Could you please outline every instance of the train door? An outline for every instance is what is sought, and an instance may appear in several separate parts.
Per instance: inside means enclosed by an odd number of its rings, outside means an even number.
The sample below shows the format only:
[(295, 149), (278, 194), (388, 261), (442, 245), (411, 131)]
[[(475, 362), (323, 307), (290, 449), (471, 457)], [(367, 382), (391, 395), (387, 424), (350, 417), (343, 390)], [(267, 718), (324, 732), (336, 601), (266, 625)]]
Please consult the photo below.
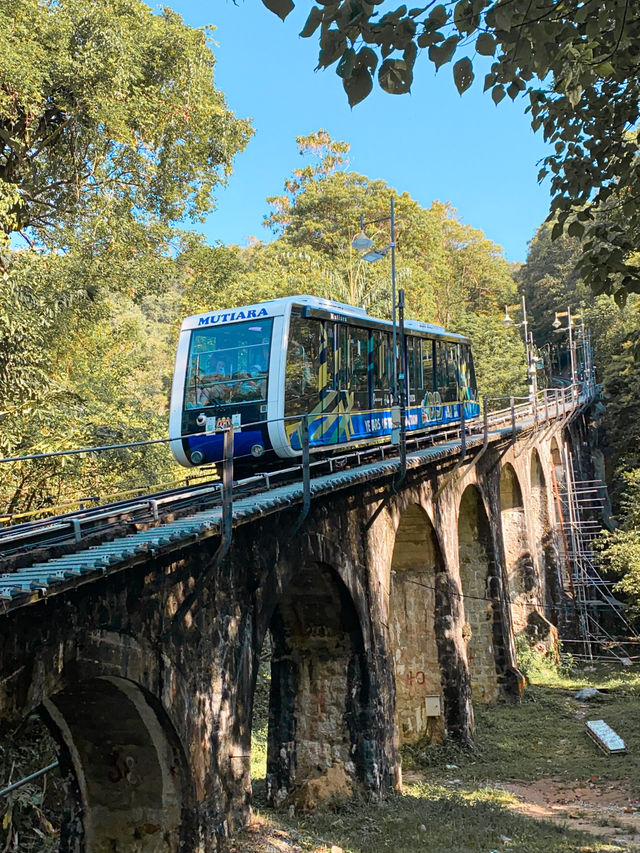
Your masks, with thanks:
[(421, 344), (423, 394), (421, 403), (422, 409), (423, 424), (432, 424), (441, 419), (441, 400), (436, 377), (436, 360), (434, 356), (434, 349), (437, 345), (433, 339), (422, 339)]
[(370, 330), (339, 323), (336, 327), (335, 363), (336, 391), (336, 401), (335, 418), (337, 441), (342, 442), (358, 439), (370, 435), (370, 431), (366, 422), (371, 405), (370, 359), (371, 354)]
[(306, 413), (310, 419), (310, 439), (314, 444), (314, 421), (322, 412), (322, 401), (320, 390), (322, 379), (321, 361), (322, 325), (319, 320), (303, 318), (292, 313), (290, 320), (285, 372), (285, 396), (284, 413), (286, 434), (294, 450), (301, 449), (300, 416)]
[(392, 394), (391, 383), (393, 374), (391, 356), (392, 345), (389, 332), (375, 330), (372, 337), (373, 351), (373, 385), (372, 410), (389, 409), (392, 403)]
[(421, 401), (421, 393), (423, 384), (422, 375), (422, 369), (420, 345), (420, 339), (413, 336), (407, 336), (407, 402), (409, 409)]

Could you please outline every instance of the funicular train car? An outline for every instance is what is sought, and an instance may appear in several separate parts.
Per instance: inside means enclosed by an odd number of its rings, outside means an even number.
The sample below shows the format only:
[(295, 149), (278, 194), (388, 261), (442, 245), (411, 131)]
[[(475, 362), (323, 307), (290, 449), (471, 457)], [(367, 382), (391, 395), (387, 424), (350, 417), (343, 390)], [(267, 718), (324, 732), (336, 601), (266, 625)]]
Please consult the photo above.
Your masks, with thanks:
[[(171, 449), (178, 463), (189, 466), (217, 463), (223, 459), (223, 432), (230, 427), (234, 432), (234, 459), (250, 467), (264, 467), (278, 459), (295, 458), (301, 454), (301, 416), (308, 414), (310, 452), (329, 455), (349, 445), (387, 440), (392, 431), (392, 323), (369, 316), (364, 309), (311, 296), (296, 296), (235, 308), (185, 318), (180, 333), (171, 399), (170, 428)], [(398, 333), (398, 372), (406, 375), (406, 428), (408, 434), (459, 420), (463, 404), (467, 419), (479, 415), (471, 347), (467, 338), (446, 332), (442, 327), (417, 321), (405, 321), (403, 341)]]

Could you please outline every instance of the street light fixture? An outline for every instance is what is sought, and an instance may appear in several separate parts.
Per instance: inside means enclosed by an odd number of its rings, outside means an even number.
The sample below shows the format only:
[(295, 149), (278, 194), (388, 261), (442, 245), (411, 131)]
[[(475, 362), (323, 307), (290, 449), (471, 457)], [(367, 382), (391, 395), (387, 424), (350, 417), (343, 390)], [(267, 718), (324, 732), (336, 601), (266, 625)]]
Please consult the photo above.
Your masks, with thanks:
[(365, 233), (363, 229), (364, 228), (364, 224), (361, 216), (361, 226), (362, 230), (353, 240), (351, 244), (353, 248), (359, 251), (363, 251), (372, 248), (373, 242)]
[[(533, 337), (533, 333), (529, 333), (525, 296), (521, 296), (521, 304), (505, 305), (505, 316), (503, 319), (503, 324), (508, 327), (514, 326), (516, 329), (523, 326), (526, 352), (527, 370), (529, 385), (529, 393), (534, 402), (537, 398), (537, 369)], [(519, 308), (522, 310), (523, 320), (519, 323), (515, 323), (509, 314), (509, 310), (514, 310)]]
[(389, 247), (384, 249), (371, 249), (362, 256), (362, 260), (373, 263), (385, 257), (389, 251)]
[[(555, 319), (552, 325), (556, 333), (561, 333), (568, 330), (569, 340), (570, 361), (571, 375), (571, 382), (572, 386), (576, 384), (576, 375), (575, 352), (573, 333), (573, 320), (578, 318), (572, 316), (570, 307), (568, 306), (567, 311), (555, 312)], [(567, 327), (563, 327), (561, 319), (567, 317)]]

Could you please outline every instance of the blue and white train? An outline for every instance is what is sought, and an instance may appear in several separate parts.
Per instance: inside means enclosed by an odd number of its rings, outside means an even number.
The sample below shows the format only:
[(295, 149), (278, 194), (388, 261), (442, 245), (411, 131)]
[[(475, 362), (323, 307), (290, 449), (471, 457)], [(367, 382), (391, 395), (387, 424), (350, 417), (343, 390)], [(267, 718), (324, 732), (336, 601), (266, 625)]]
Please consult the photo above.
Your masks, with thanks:
[[(301, 454), (301, 416), (308, 413), (310, 452), (328, 455), (349, 445), (383, 441), (392, 431), (392, 323), (370, 317), (364, 309), (304, 294), (185, 318), (181, 328), (171, 397), (170, 434), (172, 451), (177, 461), (186, 467), (220, 462), (223, 457), (223, 431), (234, 429), (234, 458), (242, 464), (266, 466), (277, 458), (292, 459)], [(403, 337), (398, 333), (398, 373), (406, 375), (406, 433), (432, 428), (460, 419), (463, 404), (467, 419), (479, 415), (471, 347), (468, 338), (446, 332), (442, 327), (417, 321), (405, 321)]]

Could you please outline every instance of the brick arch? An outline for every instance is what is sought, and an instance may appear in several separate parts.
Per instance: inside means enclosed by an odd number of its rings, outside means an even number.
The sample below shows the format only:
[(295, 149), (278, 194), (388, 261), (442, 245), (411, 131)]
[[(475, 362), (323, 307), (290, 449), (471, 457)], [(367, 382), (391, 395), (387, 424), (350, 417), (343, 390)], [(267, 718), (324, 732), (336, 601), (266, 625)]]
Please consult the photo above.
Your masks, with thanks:
[(506, 583), (510, 605), (513, 627), (516, 634), (525, 629), (532, 605), (538, 594), (538, 579), (528, 540), (524, 503), (519, 479), (514, 468), (509, 462), (502, 466), (500, 481), (500, 497), (501, 521), (505, 555)]
[(326, 563), (311, 561), (302, 564), (289, 578), (272, 613), (269, 626), (272, 649), (267, 766), (267, 798), (276, 806), (288, 801), (309, 807), (334, 793), (343, 794), (362, 785), (370, 789), (380, 788), (373, 749), (371, 677), (360, 618), (351, 593), (337, 571)]
[(451, 598), (446, 593), (447, 578), (436, 533), (427, 512), (416, 504), (408, 504), (400, 516), (392, 552), (388, 615), (390, 650), (394, 663), (396, 694), (396, 724), (400, 743), (414, 743), (420, 739), (441, 740), (446, 730), (445, 690), (451, 655), (446, 629), (452, 623)]
[(59, 759), (66, 797), (60, 847), (61, 853), (78, 853), (85, 850), (102, 850), (170, 853), (195, 843), (194, 814), (195, 799), (186, 756), (178, 735), (160, 701), (142, 684), (114, 673), (119, 669), (124, 673), (135, 662), (139, 645), (125, 637), (122, 645), (130, 645), (133, 659), (116, 664), (115, 645), (111, 646), (101, 659), (96, 653), (102, 639), (117, 643), (117, 636), (109, 632), (97, 632), (86, 641), (87, 665), (76, 658), (59, 667), (55, 685), (50, 682), (48, 695), (43, 695), (38, 710), (59, 746)]
[[(77, 784), (81, 806), (82, 822), (75, 832), (67, 833), (67, 850), (149, 851), (172, 853), (187, 841), (188, 829), (186, 817), (184, 758), (179, 751), (177, 738), (168, 732), (166, 719), (149, 700), (149, 696), (134, 682), (109, 677), (81, 681), (45, 700), (44, 708), (51, 725), (64, 745), (63, 755), (68, 756)], [(79, 822), (78, 811), (74, 810), (75, 820)]]
[(501, 584), (488, 517), (479, 489), (474, 485), (468, 485), (461, 496), (458, 512), (458, 553), (465, 619), (463, 638), (466, 643), (468, 665), (473, 699), (482, 702), (489, 702), (497, 698), (499, 693), (500, 677), (506, 671), (508, 662), (504, 626), (501, 609)]

